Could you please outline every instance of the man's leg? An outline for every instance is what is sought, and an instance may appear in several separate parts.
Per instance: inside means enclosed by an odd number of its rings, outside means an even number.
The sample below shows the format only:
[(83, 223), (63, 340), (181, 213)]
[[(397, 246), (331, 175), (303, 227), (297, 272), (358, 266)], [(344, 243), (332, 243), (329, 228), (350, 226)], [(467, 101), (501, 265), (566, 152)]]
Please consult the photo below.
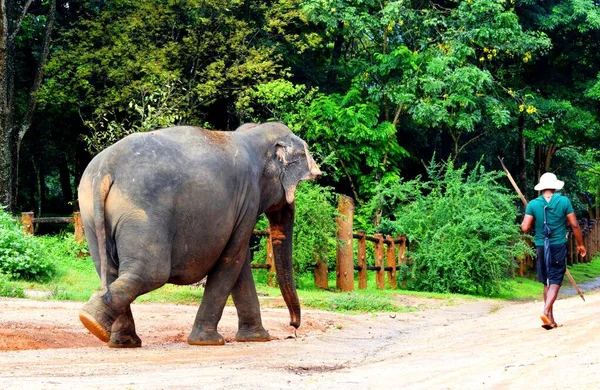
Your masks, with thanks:
[(544, 298), (545, 304), (544, 311), (544, 315), (550, 320), (551, 324), (556, 324), (553, 315), (553, 305), (557, 298), (560, 288), (560, 284), (552, 284), (549, 286), (544, 286)]

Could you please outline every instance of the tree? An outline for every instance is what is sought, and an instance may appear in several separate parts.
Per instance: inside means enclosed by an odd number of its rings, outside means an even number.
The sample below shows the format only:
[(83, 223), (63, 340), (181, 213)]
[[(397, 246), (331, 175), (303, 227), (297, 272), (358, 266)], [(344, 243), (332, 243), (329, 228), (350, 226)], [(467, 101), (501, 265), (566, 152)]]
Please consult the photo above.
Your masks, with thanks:
[[(583, 154), (600, 143), (600, 129), (598, 123), (599, 107), (594, 100), (596, 95), (594, 86), (600, 67), (600, 56), (597, 51), (598, 31), (600, 31), (600, 13), (596, 2), (592, 0), (573, 0), (533, 1), (529, 0), (518, 3), (517, 12), (521, 17), (523, 27), (527, 30), (544, 31), (552, 41), (552, 47), (546, 56), (531, 61), (524, 70), (519, 88), (527, 88), (526, 97), (537, 110), (531, 115), (525, 115), (522, 124), (525, 130), (523, 142), (533, 161), (532, 169), (536, 178), (546, 171), (556, 168), (553, 159), (557, 152), (565, 148), (571, 148)], [(526, 103), (521, 103), (520, 112), (526, 111), (530, 106)]]
[[(56, 11), (56, 0), (50, 0), (47, 4), (48, 11), (46, 17), (36, 17), (28, 12), (34, 0), (19, 1), (1, 0), (0, 5), (0, 204), (7, 206), (9, 210), (14, 211), (16, 198), (18, 191), (18, 171), (19, 153), (22, 141), (31, 126), (40, 88), (42, 82), (44, 66), (50, 49), (50, 42)], [(26, 88), (26, 92), (15, 90), (20, 86), (16, 79), (20, 69), (19, 62), (17, 55), (23, 43), (19, 36), (23, 31), (25, 23), (27, 28), (33, 30), (37, 28), (42, 30), (37, 56), (37, 64), (32, 82)], [(22, 104), (16, 100), (19, 94), (24, 95), (26, 103)], [(28, 31), (34, 36), (36, 32)]]

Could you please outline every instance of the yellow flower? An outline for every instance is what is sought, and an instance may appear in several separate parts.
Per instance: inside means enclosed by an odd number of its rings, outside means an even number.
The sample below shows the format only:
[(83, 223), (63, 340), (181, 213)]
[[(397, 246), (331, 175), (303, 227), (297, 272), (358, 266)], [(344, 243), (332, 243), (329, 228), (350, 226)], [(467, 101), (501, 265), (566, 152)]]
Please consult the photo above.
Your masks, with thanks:
[(388, 25), (387, 27), (387, 31), (390, 32), (393, 30), (393, 26), (392, 25)]
[(530, 105), (528, 105), (526, 111), (529, 115), (533, 114), (537, 112), (537, 110), (534, 106)]
[(480, 62), (484, 62), (485, 60), (485, 58), (484, 57), (480, 57), (479, 60)]
[(401, 19), (399, 22), (399, 26), (400, 24), (402, 26), (404, 23), (403, 19), (402, 21)]
[(522, 104), (520, 105), (519, 106), (519, 112), (523, 112), (525, 108), (526, 107)]
[(487, 56), (488, 60), (490, 60), (494, 57), (493, 56), (492, 54), (488, 54)]
[(486, 46), (483, 50), (485, 53), (489, 52), (489, 50)]
[(510, 96), (514, 96), (514, 90), (513, 92), (511, 88), (510, 90), (509, 88), (508, 93)]
[(336, 12), (336, 8), (331, 8), (331, 10), (329, 10), (333, 13)]

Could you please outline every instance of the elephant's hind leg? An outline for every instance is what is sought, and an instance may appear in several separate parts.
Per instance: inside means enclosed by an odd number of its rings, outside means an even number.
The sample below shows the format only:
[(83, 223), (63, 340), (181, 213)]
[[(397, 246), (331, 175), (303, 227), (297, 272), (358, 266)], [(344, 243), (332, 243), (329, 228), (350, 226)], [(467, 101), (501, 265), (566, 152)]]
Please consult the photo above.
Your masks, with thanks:
[(142, 346), (142, 342), (136, 333), (134, 321), (130, 305), (124, 313), (119, 316), (112, 325), (110, 337), (108, 344), (109, 348), (134, 348)]
[[(118, 277), (110, 277), (107, 291), (95, 293), (83, 307), (80, 313), (80, 319), (86, 328), (102, 341), (111, 342), (111, 346), (117, 346), (121, 344), (130, 344), (135, 347), (139, 344), (130, 310), (130, 304), (139, 296), (163, 286), (168, 280), (170, 273), (170, 245), (160, 240), (160, 237), (166, 237), (158, 232), (147, 236), (141, 234), (137, 235), (135, 241), (132, 240), (118, 243), (117, 250), (119, 257)], [(112, 331), (117, 331), (116, 336), (112, 336)], [(115, 281), (110, 283), (111, 278)], [(127, 341), (128, 336), (132, 339)]]
[(238, 331), (236, 335), (236, 341), (243, 342), (263, 342), (272, 340), (269, 333), (263, 328), (260, 310), (260, 306), (249, 261), (244, 264), (236, 283), (232, 291), (232, 296), (238, 315)]

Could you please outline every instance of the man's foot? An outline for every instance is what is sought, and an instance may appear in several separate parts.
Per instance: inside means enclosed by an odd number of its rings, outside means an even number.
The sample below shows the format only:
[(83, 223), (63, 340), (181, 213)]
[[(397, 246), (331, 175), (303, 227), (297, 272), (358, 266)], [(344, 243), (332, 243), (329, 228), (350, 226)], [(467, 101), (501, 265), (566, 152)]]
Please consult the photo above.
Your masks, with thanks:
[(541, 321), (542, 319), (543, 325), (541, 326), (548, 326), (552, 324), (553, 322), (544, 314), (543, 313), (540, 317)]
[(542, 325), (542, 329), (543, 328), (547, 330), (551, 330), (560, 326), (555, 322), (550, 323), (552, 324), (545, 325), (547, 324)]

